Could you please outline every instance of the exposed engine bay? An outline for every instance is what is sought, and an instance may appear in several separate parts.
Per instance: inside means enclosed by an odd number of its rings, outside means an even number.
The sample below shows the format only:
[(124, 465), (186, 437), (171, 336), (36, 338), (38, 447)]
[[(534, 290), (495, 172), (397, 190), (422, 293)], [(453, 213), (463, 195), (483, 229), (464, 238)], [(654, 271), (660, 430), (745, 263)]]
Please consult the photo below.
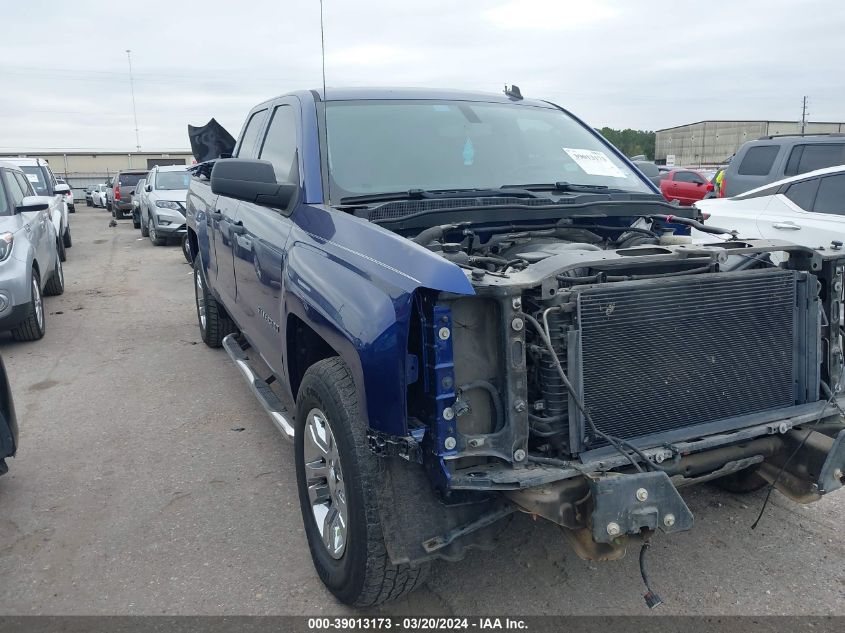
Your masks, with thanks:
[[(693, 520), (676, 487), (737, 474), (758, 473), (793, 498), (806, 501), (844, 485), (839, 462), (845, 463), (845, 435), (833, 396), (842, 375), (842, 282), (845, 263), (838, 253), (819, 253), (784, 242), (741, 241), (729, 232), (691, 218), (661, 214), (634, 218), (566, 218), (550, 224), (448, 224), (425, 228), (408, 238), (466, 270), (477, 295), (421, 295), (409, 339), (409, 352), (419, 358), (421, 379), (408, 386), (408, 410), (414, 412), (410, 442), (419, 441), (418, 457), (444, 501), (460, 502), (498, 490), (519, 509), (563, 525), (578, 554), (591, 559), (611, 559), (623, 555), (628, 538), (690, 529)], [(681, 232), (690, 227), (716, 234), (713, 245), (697, 245)], [(786, 263), (775, 266), (770, 253), (787, 252)], [(779, 473), (799, 442), (803, 453)], [(801, 424), (829, 420), (810, 432)]]

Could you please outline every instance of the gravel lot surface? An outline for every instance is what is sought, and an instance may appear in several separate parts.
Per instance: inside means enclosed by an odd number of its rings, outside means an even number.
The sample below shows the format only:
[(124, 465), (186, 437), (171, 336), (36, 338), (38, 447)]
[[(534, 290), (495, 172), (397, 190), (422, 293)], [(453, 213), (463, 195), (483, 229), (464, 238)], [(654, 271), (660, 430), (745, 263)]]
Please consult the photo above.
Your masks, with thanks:
[[(64, 296), (46, 299), (47, 335), (41, 342), (18, 344), (0, 333), (0, 349), (9, 370), (21, 428), (20, 452), (0, 481), (0, 614), (351, 614), (325, 590), (312, 568), (297, 502), (292, 447), (279, 435), (224, 352), (203, 346), (196, 323), (190, 270), (178, 247), (153, 247), (126, 219), (110, 229), (106, 212), (79, 206), (71, 218), (74, 240), (65, 269), (67, 289)], [(673, 536), (658, 535), (649, 557), (653, 585), (667, 603), (658, 611), (665, 614), (845, 614), (845, 492), (809, 506), (798, 506), (776, 493), (758, 530), (749, 529), (764, 498), (761, 493), (740, 497), (703, 487), (683, 493), (697, 520), (693, 531)], [(406, 599), (373, 612), (387, 614), (645, 614), (635, 554), (615, 563), (591, 564), (577, 558), (555, 526), (521, 514), (502, 531), (496, 551), (471, 553), (461, 563), (437, 565), (425, 587)]]

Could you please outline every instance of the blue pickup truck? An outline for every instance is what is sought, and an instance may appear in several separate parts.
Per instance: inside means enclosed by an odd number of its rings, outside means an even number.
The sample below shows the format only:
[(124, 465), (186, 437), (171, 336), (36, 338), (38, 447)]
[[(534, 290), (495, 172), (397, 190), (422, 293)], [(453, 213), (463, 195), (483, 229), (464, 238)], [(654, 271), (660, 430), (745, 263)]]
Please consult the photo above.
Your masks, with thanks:
[[(501, 94), (399, 89), (337, 89), (295, 92), (260, 104), (250, 112), (232, 155), (194, 166), (187, 201), (188, 246), (193, 265), (200, 335), (209, 347), (224, 347), (282, 433), (292, 439), (305, 532), (317, 572), (331, 592), (344, 603), (363, 606), (398, 597), (420, 584), (432, 559), (459, 560), (467, 548), (490, 546), (503, 518), (518, 510), (555, 522), (582, 557), (596, 560), (619, 559), (631, 545), (646, 549), (653, 535), (691, 529), (693, 518), (677, 488), (712, 480), (735, 494), (772, 486), (801, 503), (843, 487), (845, 433), (838, 396), (843, 370), (843, 252), (834, 248), (809, 249), (780, 241), (747, 240), (702, 222), (696, 210), (669, 205), (629, 160), (581, 120), (552, 103), (524, 98), (516, 88)], [(690, 227), (713, 234), (713, 245), (691, 244)], [(649, 607), (661, 600), (648, 588)]]

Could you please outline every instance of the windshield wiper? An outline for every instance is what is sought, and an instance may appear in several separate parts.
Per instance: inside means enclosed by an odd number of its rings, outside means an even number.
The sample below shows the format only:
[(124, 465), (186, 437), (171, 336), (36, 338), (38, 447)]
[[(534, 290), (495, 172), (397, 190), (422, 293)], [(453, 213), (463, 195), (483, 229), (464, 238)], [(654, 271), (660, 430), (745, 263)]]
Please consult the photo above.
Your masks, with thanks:
[(390, 192), (342, 197), (339, 204), (369, 203), (403, 200), (441, 199), (460, 198), (509, 197), (530, 198), (541, 197), (527, 188), (518, 188), (503, 187), (499, 189), (480, 189), (476, 188), (435, 190), (413, 189), (397, 192)]
[(613, 188), (603, 185), (581, 184), (571, 183), (563, 181), (559, 181), (554, 183), (545, 183), (514, 185), (506, 185), (502, 188), (509, 187), (516, 187), (528, 191), (544, 191), (563, 192), (586, 193), (638, 193), (628, 190)]

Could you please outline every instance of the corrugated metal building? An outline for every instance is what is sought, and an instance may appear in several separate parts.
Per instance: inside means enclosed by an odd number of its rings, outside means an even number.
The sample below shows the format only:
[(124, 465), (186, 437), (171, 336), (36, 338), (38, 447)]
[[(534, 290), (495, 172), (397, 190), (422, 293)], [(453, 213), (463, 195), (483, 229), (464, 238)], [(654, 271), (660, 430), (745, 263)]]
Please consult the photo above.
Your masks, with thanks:
[[(657, 130), (655, 134), (655, 163), (664, 164), (668, 156), (675, 155), (675, 165), (684, 166), (710, 166), (721, 165), (730, 157), (747, 141), (770, 135), (797, 134), (801, 133), (801, 123), (793, 121), (721, 121), (711, 120)], [(845, 122), (806, 122), (805, 134), (822, 133), (845, 133)]]
[(149, 169), (156, 165), (188, 165), (192, 163), (193, 156), (190, 150), (171, 150), (139, 152), (124, 152), (106, 151), (102, 152), (84, 151), (67, 151), (57, 150), (33, 152), (21, 151), (0, 153), (0, 159), (23, 156), (41, 158), (46, 160), (57, 177), (65, 179), (72, 188), (75, 200), (84, 201), (84, 188), (103, 182), (118, 171), (125, 169)]

